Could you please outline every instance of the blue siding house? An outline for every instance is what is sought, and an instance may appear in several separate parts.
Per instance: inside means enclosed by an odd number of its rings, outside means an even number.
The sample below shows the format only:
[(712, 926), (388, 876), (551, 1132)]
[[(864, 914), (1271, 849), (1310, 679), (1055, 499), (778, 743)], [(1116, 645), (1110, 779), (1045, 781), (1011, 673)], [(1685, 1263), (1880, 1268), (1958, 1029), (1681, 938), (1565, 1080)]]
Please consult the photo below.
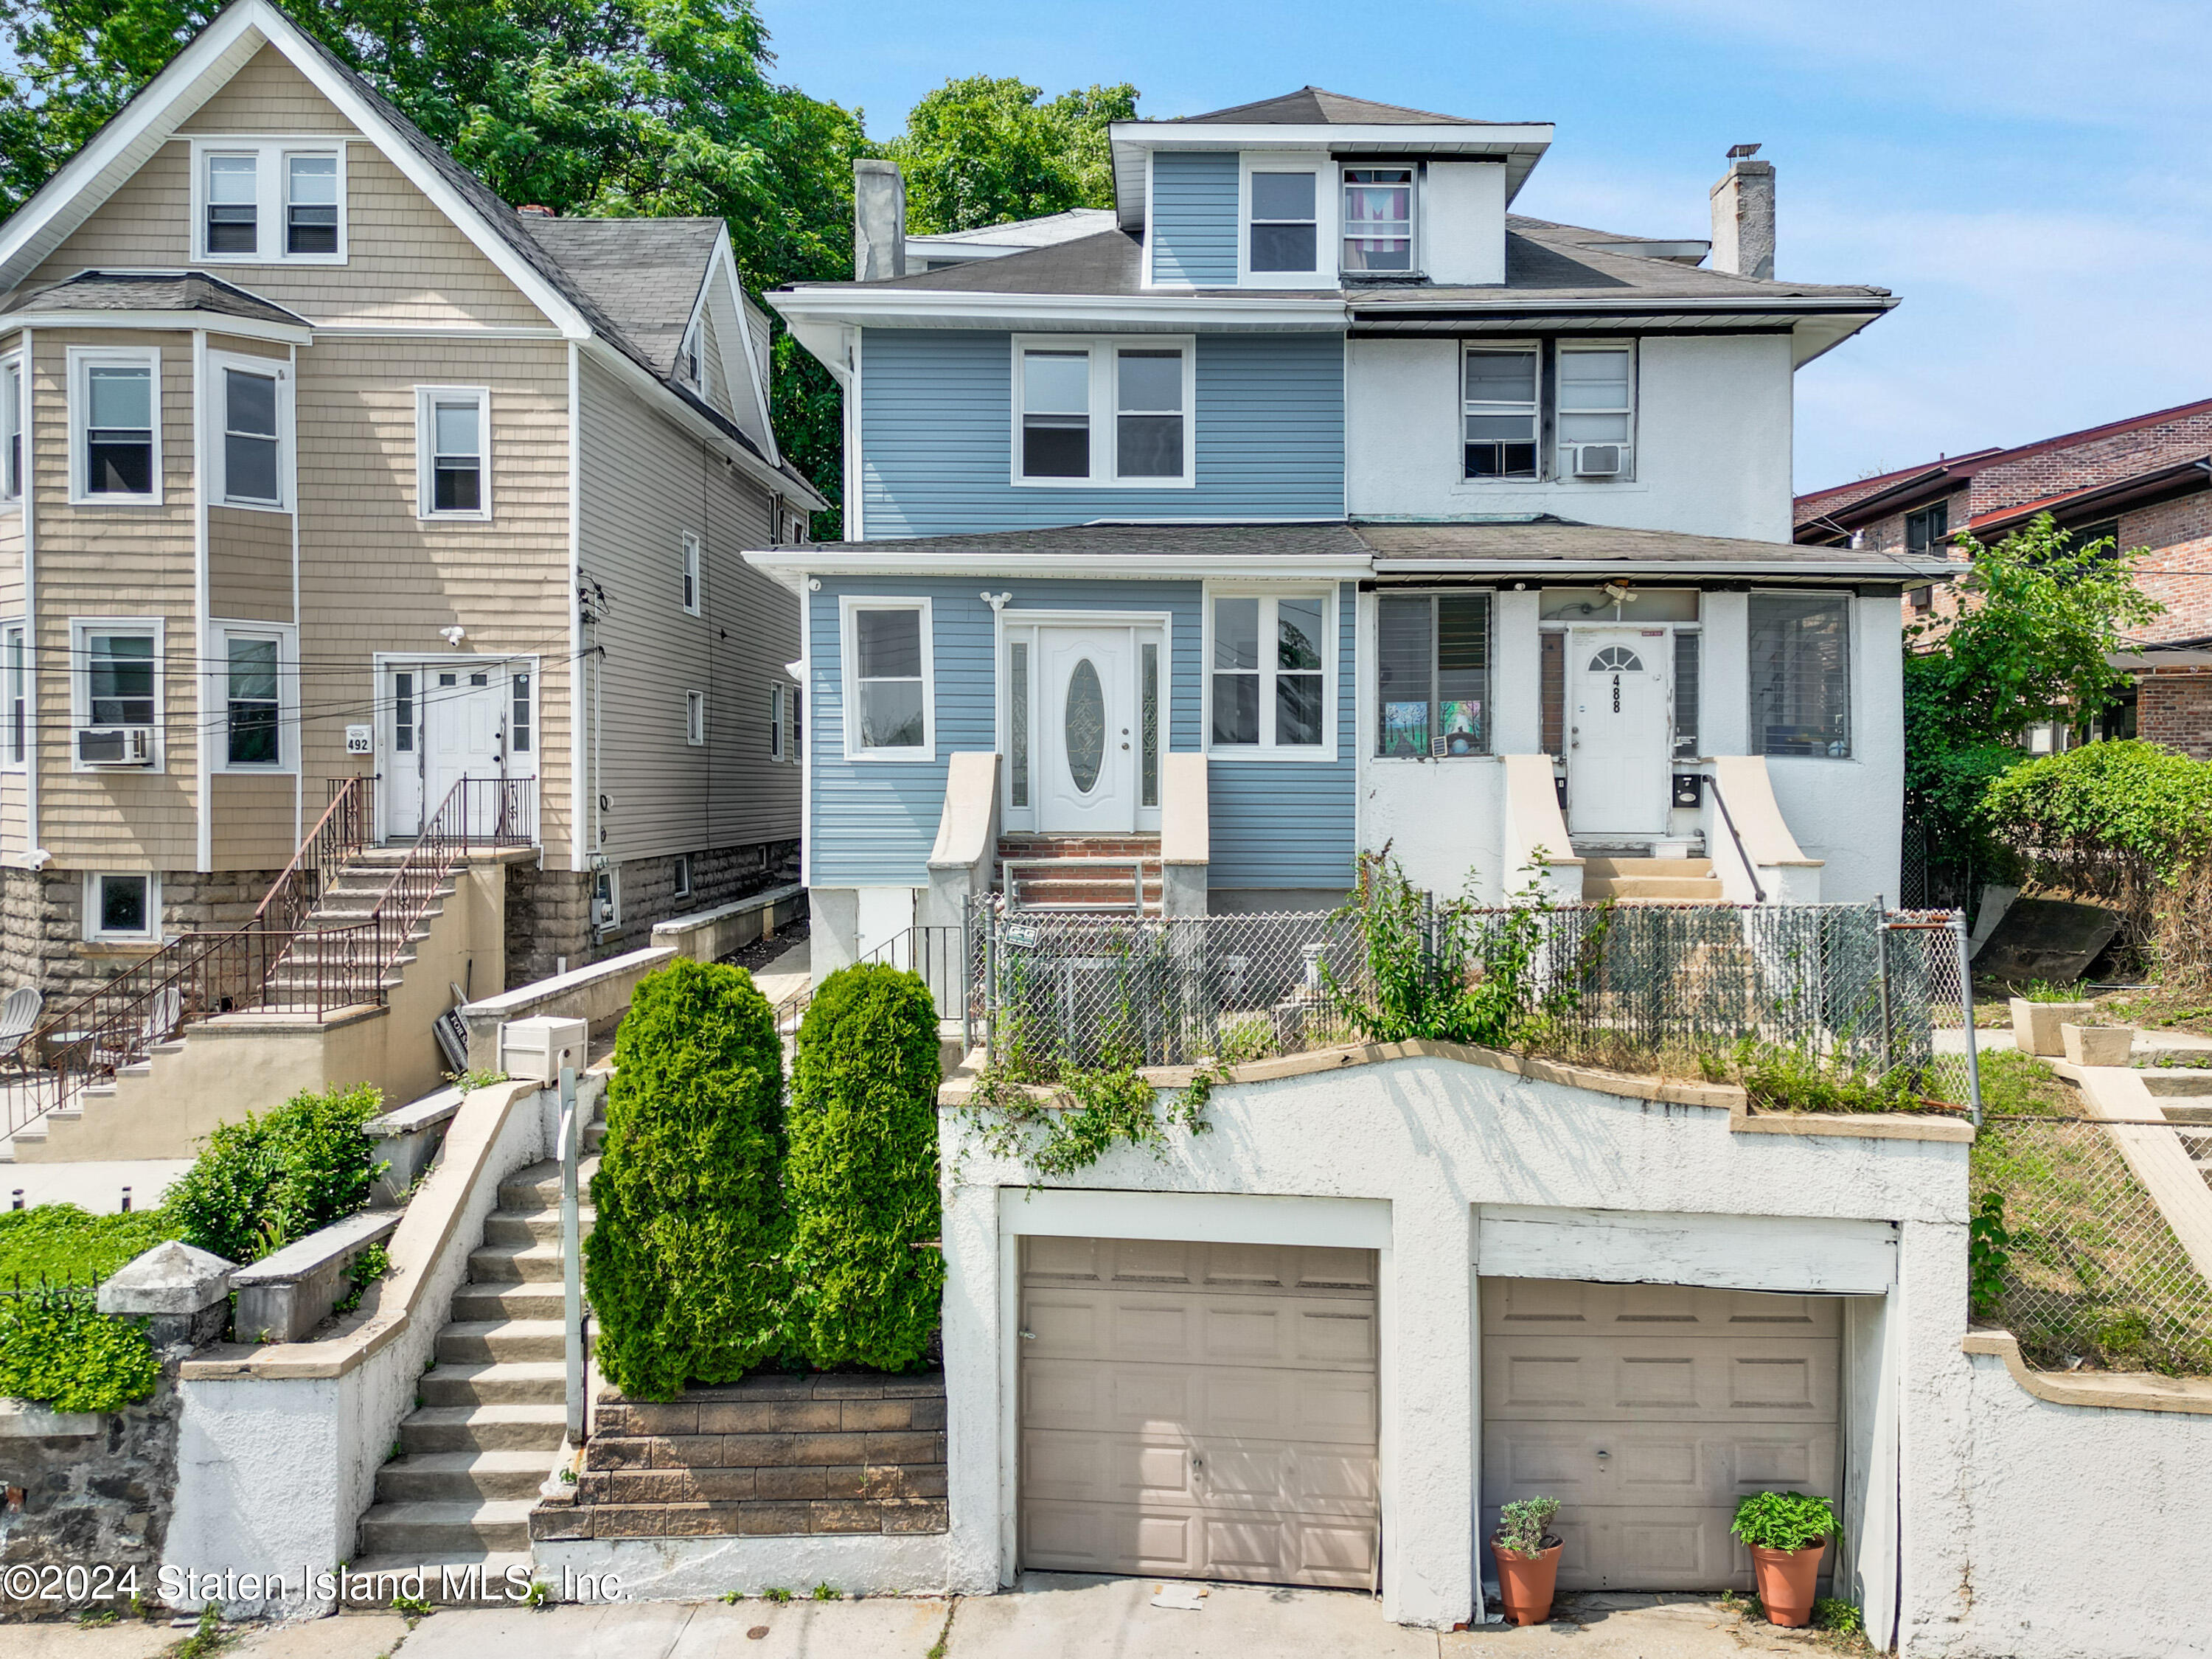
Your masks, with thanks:
[[(1705, 244), (1645, 240), (1514, 216), (1509, 205), (1551, 140), (1547, 125), (1468, 121), (1307, 90), (1203, 117), (1115, 125), (1115, 208), (912, 239), (881, 179), (858, 193), (857, 281), (793, 286), (768, 296), (846, 396), (845, 540), (752, 551), (804, 605), (805, 862), (817, 973), (870, 952), (994, 890), (1011, 906), (1210, 913), (1328, 909), (1343, 902), (1362, 849), (1389, 844), (1413, 877), (1438, 890), (1510, 891), (1531, 866), (1562, 891), (1747, 897), (1789, 884), (1841, 899), (1895, 890), (1895, 837), (1865, 835), (1897, 802), (1895, 593), (1923, 574), (1845, 550), (1788, 545), (1790, 376), (1894, 303), (1880, 289), (1783, 283), (1756, 267), (1757, 164), (1735, 157), (1714, 198), (1736, 252), (1705, 267)], [(1762, 854), (1717, 859), (1723, 780), (1737, 816), (1781, 827)]]

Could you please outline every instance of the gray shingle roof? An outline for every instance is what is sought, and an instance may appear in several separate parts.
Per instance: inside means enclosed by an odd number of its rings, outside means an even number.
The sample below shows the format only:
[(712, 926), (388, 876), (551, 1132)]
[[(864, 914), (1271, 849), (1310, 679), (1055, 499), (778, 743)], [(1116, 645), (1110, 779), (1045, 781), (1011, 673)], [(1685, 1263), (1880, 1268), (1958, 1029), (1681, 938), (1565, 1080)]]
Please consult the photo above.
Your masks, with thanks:
[(812, 544), (829, 552), (898, 555), (910, 553), (1034, 554), (1037, 556), (1115, 554), (1166, 556), (1365, 557), (1369, 550), (1347, 524), (1332, 520), (1262, 524), (1103, 524), (861, 542), (823, 543)]
[(1866, 565), (1872, 555), (1847, 549), (1810, 549), (1790, 544), (1643, 529), (1621, 528), (1551, 520), (1518, 524), (1456, 522), (1362, 522), (1352, 526), (1377, 560), (1510, 562), (1531, 563), (1610, 562), (1627, 568), (1686, 564), (1802, 565), (1816, 568), (1826, 564)]
[(58, 283), (19, 291), (0, 304), (0, 315), (31, 311), (198, 312), (301, 328), (312, 327), (307, 319), (272, 301), (216, 277), (198, 272), (112, 272), (86, 270)]
[(1502, 125), (1427, 112), (1346, 96), (1308, 85), (1287, 94), (1165, 122), (1160, 125), (1187, 124), (1284, 125)]
[(590, 219), (518, 214), (520, 225), (556, 264), (642, 353), (655, 373), (665, 380), (674, 377), (680, 345), (722, 230), (722, 221), (708, 218)]

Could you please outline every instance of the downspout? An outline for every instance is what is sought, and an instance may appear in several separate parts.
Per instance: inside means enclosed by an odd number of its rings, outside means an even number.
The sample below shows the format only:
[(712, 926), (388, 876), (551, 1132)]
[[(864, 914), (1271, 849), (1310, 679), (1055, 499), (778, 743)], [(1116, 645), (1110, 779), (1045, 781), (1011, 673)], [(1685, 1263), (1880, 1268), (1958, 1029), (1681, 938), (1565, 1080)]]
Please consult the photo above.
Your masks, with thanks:
[[(289, 384), (284, 411), (289, 416), (288, 471), (283, 484), (291, 519), (291, 603), (295, 662), (292, 668), (293, 708), (301, 715), (293, 722), (295, 798), (294, 844), (295, 848), (304, 836), (304, 777), (306, 763), (306, 726), (299, 687), (303, 617), (301, 608), (301, 507), (297, 488), (297, 404), (299, 392), (298, 347), (288, 345)], [(376, 694), (373, 681), (370, 700), (371, 717), (374, 720)], [(280, 696), (285, 684), (280, 663)], [(280, 723), (280, 756), (283, 728)]]
[(570, 758), (569, 866), (574, 873), (589, 869), (584, 842), (590, 789), (595, 781), (588, 775), (585, 742), (585, 678), (590, 669), (586, 650), (580, 586), (580, 359), (578, 342), (568, 342), (568, 595), (569, 645)]
[(194, 761), (196, 781), (196, 871), (209, 873), (212, 866), (212, 813), (209, 715), (210, 684), (210, 561), (207, 491), (208, 362), (206, 331), (192, 331), (192, 463), (194, 579)]
[(22, 457), (20, 499), (27, 690), (26, 696), (25, 862), (34, 874), (52, 860), (52, 854), (41, 846), (40, 832), (40, 781), (42, 761), (39, 741), (40, 684), (35, 578), (35, 504), (37, 496), (35, 457), (35, 357), (33, 330), (22, 331), (21, 398)]

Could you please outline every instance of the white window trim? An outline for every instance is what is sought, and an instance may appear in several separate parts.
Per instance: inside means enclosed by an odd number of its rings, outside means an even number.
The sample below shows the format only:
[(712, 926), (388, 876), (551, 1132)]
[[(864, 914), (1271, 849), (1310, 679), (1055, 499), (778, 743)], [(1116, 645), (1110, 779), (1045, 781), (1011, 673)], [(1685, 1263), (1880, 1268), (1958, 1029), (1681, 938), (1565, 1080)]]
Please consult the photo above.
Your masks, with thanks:
[[(688, 615), (698, 617), (703, 613), (703, 550), (701, 537), (686, 531), (682, 536), (681, 560), (682, 567), (679, 577), (679, 608)], [(687, 586), (690, 591), (689, 603), (683, 600), (683, 590)]]
[[(247, 775), (292, 775), (299, 771), (298, 732), (301, 725), (297, 630), (296, 624), (219, 620), (209, 625), (209, 647), (204, 659), (213, 681), (208, 702), (214, 730), (209, 732), (210, 769), (216, 773)], [(273, 639), (277, 644), (278, 682), (278, 760), (273, 763), (232, 763), (228, 755), (228, 700), (229, 641), (234, 638)]]
[[(932, 763), (936, 760), (937, 732), (934, 708), (933, 621), (932, 600), (928, 597), (841, 595), (839, 600), (840, 640), (840, 674), (842, 709), (844, 759), (870, 763)], [(919, 612), (924, 725), (923, 741), (920, 745), (894, 749), (863, 747), (860, 742), (856, 612), (870, 610), (912, 610)]]
[[(349, 258), (348, 143), (330, 134), (284, 136), (256, 135), (195, 137), (191, 141), (190, 199), (191, 264), (219, 266), (283, 264), (345, 265)], [(294, 254), (285, 252), (288, 178), (287, 156), (297, 154), (334, 156), (337, 161), (337, 251), (331, 254)], [(208, 156), (251, 154), (257, 157), (256, 251), (252, 253), (210, 253), (206, 246)]]
[[(1341, 167), (1326, 151), (1243, 151), (1240, 155), (1238, 210), (1236, 227), (1239, 287), (1304, 289), (1334, 289), (1338, 285), (1338, 263), (1340, 257)], [(1309, 271), (1254, 272), (1250, 268), (1250, 238), (1253, 173), (1310, 171), (1316, 174), (1316, 267)]]
[[(1556, 343), (1553, 389), (1551, 476), (1559, 483), (1593, 489), (1611, 488), (1635, 481), (1638, 451), (1640, 365), (1637, 340), (1631, 337), (1562, 340)], [(1603, 350), (1627, 352), (1626, 465), (1616, 478), (1577, 479), (1566, 465), (1565, 452), (1571, 446), (1558, 434), (1563, 415), (1589, 411), (1567, 411), (1559, 406), (1560, 390), (1565, 382), (1564, 360), (1573, 354)], [(1544, 417), (1540, 398), (1539, 421), (1540, 445)]]
[[(1175, 489), (1195, 488), (1196, 425), (1195, 335), (1087, 336), (1017, 334), (1012, 340), (1010, 416), (1010, 483), (1017, 488), (1032, 489)], [(1124, 478), (1115, 476), (1118, 400), (1115, 368), (1117, 348), (1182, 351), (1184, 434), (1183, 472), (1178, 477)], [(1023, 474), (1024, 352), (1031, 349), (1087, 352), (1089, 357), (1091, 475), (1085, 477), (1030, 477)]]
[[(21, 483), (30, 471), (31, 449), (28, 415), (29, 396), (29, 373), (26, 355), (18, 350), (0, 355), (0, 378), (12, 371), (15, 376), (15, 395), (11, 407), (0, 408), (0, 509), (18, 507), (21, 500)], [(8, 422), (12, 417), (20, 459), (17, 488), (11, 491), (6, 488), (4, 445), (9, 434)]]
[(684, 719), (684, 737), (687, 746), (703, 746), (707, 741), (707, 702), (705, 691), (690, 689), (685, 694)]
[[(289, 514), (295, 501), (295, 419), (291, 370), (285, 360), (210, 350), (207, 356), (209, 385), (199, 400), (204, 414), (204, 453), (209, 456), (212, 503), (229, 508)], [(228, 477), (228, 413), (226, 371), (233, 368), (276, 380), (278, 501), (273, 501), (233, 498)]]
[[(1454, 422), (1454, 487), (1458, 489), (1486, 491), (1502, 489), (1522, 489), (1556, 482), (1556, 453), (1550, 459), (1555, 465), (1547, 465), (1545, 441), (1545, 386), (1546, 350), (1540, 338), (1461, 338), (1455, 362)], [(1466, 471), (1467, 417), (1467, 362), (1477, 351), (1534, 351), (1536, 360), (1533, 434), (1536, 471), (1532, 477), (1471, 477)]]
[(691, 856), (689, 853), (679, 853), (673, 857), (672, 876), (672, 896), (678, 899), (689, 899), (693, 896), (694, 888)]
[[(70, 345), (67, 349), (70, 504), (98, 507), (162, 505), (165, 480), (162, 415), (163, 386), (160, 349), (155, 347), (95, 347)], [(88, 423), (89, 414), (89, 368), (111, 364), (147, 366), (152, 372), (151, 410), (153, 458), (150, 494), (138, 495), (88, 494)]]
[[(1340, 229), (1334, 246), (1340, 274), (1358, 281), (1378, 277), (1388, 281), (1405, 281), (1425, 275), (1423, 198), (1425, 168), (1419, 163), (1375, 160), (1354, 156), (1337, 160), (1335, 181)], [(1410, 172), (1408, 221), (1409, 269), (1401, 271), (1352, 270), (1343, 264), (1347, 233), (1341, 228), (1344, 194), (1350, 186), (1346, 176), (1350, 171), (1402, 167)]]
[[(1204, 752), (1219, 760), (1333, 763), (1339, 758), (1340, 646), (1342, 599), (1334, 584), (1206, 582), (1204, 588), (1201, 647), (1201, 741)], [(1267, 659), (1275, 637), (1269, 600), (1314, 597), (1323, 599), (1323, 651), (1322, 742), (1316, 745), (1283, 745), (1273, 743), (1274, 700), (1271, 691), (1276, 669)], [(1219, 598), (1256, 598), (1263, 601), (1261, 615), (1261, 742), (1256, 744), (1221, 744), (1212, 739), (1212, 700), (1214, 675), (1214, 605)]]
[(98, 773), (112, 769), (87, 765), (79, 759), (76, 733), (91, 726), (89, 636), (104, 633), (149, 633), (154, 640), (154, 699), (151, 763), (138, 771), (156, 775), (166, 771), (167, 684), (165, 618), (157, 616), (70, 617), (70, 759), (72, 771)]
[[(0, 617), (0, 772), (23, 772), (27, 770), (29, 757), (35, 744), (35, 706), (36, 677), (33, 661), (31, 633), (24, 617)], [(24, 756), (18, 759), (13, 753), (13, 713), (6, 679), (8, 635), (19, 632), (22, 636), (23, 696), (25, 700)]]
[[(494, 467), (490, 389), (483, 386), (427, 385), (416, 386), (417, 519), (443, 521), (488, 521), (493, 517)], [(441, 401), (453, 402), (473, 398), (478, 405), (481, 507), (471, 510), (438, 510), (434, 508), (434, 404)]]
[[(159, 872), (147, 871), (88, 871), (83, 878), (82, 936), (85, 942), (108, 944), (160, 944), (163, 937), (161, 879)], [(146, 883), (146, 910), (148, 924), (146, 930), (132, 933), (102, 932), (98, 924), (100, 881), (110, 876), (143, 878)]]
[(769, 758), (773, 762), (781, 762), (787, 758), (785, 735), (785, 710), (787, 690), (781, 682), (771, 682), (769, 688), (769, 709), (770, 726)]
[[(622, 919), (622, 903), (620, 871), (618, 866), (610, 864), (600, 868), (595, 874), (593, 887), (593, 926), (595, 933), (603, 936), (620, 927)], [(607, 895), (604, 912), (599, 908), (599, 884), (605, 881)]]

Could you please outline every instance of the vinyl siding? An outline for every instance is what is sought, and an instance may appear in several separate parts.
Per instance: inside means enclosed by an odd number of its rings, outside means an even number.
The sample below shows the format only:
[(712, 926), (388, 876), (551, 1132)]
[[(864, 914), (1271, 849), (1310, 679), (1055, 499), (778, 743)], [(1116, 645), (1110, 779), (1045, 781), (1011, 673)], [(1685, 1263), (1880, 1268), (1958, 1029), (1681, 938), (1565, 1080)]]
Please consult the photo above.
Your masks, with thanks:
[(311, 803), (301, 794), (297, 780), (289, 774), (259, 775), (217, 773), (210, 779), (216, 823), (220, 828), (214, 848), (214, 862), (218, 871), (278, 871), (289, 862), (301, 836), (326, 804), (319, 786)]
[[(927, 864), (940, 815), (950, 755), (996, 748), (994, 629), (976, 579), (884, 577), (823, 576), (819, 591), (808, 593), (811, 666), (808, 738), (814, 794), (809, 877), (815, 886), (927, 885)], [(1223, 887), (1348, 886), (1353, 853), (1353, 586), (1340, 587), (1339, 763), (1214, 762), (1210, 769), (1213, 885)], [(935, 753), (931, 762), (851, 763), (844, 757), (841, 597), (929, 598), (933, 627)], [(1198, 581), (1065, 580), (993, 578), (992, 589), (1012, 592), (1006, 615), (1023, 610), (1167, 611), (1171, 617), (1169, 748), (1188, 753), (1201, 747), (1203, 585)]]
[[(364, 139), (349, 144), (346, 159), (348, 264), (342, 265), (221, 263), (204, 268), (323, 324), (548, 325), (548, 320), (465, 235), (378, 150)], [(180, 137), (163, 146), (46, 260), (26, 286), (63, 279), (88, 268), (137, 270), (184, 266), (190, 258), (190, 143)], [(210, 134), (351, 131), (340, 114), (282, 57), (266, 47), (183, 126), (182, 131)]]
[(1152, 157), (1152, 198), (1147, 233), (1152, 259), (1152, 281), (1164, 283), (1188, 283), (1203, 287), (1234, 287), (1237, 283), (1240, 160), (1236, 153), (1157, 151)]
[(868, 539), (1036, 527), (1109, 518), (1335, 518), (1343, 514), (1343, 337), (1335, 334), (1200, 335), (1196, 342), (1195, 487), (1164, 489), (1032, 487), (1012, 484), (1012, 337), (1004, 331), (866, 330), (861, 362), (863, 528)]
[(293, 520), (289, 514), (213, 506), (209, 508), (209, 613), (218, 619), (293, 622)]
[[(595, 640), (605, 649), (598, 690), (601, 775), (594, 787), (608, 798), (602, 852), (622, 860), (799, 836), (801, 779), (798, 767), (769, 759), (769, 690), (800, 653), (798, 605), (789, 593), (742, 562), (741, 550), (769, 544), (771, 502), (762, 487), (732, 475), (719, 458), (635, 398), (610, 374), (587, 363), (583, 372), (582, 568), (609, 595)], [(682, 539), (687, 531), (702, 539), (702, 617), (681, 609)], [(708, 744), (696, 748), (685, 743), (685, 693), (695, 689), (708, 693)]]

